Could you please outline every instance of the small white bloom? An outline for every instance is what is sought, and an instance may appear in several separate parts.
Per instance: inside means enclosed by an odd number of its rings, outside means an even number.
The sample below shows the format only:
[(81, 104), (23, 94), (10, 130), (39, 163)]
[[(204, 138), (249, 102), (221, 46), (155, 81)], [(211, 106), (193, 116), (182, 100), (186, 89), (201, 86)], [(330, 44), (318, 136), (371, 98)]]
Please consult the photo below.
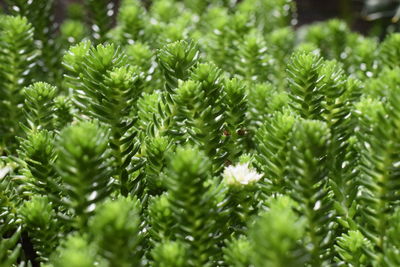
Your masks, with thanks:
[(243, 163), (245, 164), (239, 164), (235, 166), (229, 166), (225, 168), (223, 175), (223, 177), (225, 181), (228, 185), (246, 185), (254, 183), (261, 179), (262, 175), (258, 173), (254, 170), (249, 168), (249, 164), (247, 163)]

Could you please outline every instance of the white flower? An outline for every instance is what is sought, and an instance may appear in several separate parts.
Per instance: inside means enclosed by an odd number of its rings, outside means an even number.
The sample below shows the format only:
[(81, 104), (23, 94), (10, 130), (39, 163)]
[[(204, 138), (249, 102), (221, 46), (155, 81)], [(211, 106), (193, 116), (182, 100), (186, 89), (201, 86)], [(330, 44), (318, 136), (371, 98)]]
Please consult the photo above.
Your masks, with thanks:
[(225, 168), (223, 175), (223, 177), (225, 181), (228, 185), (246, 185), (254, 183), (261, 179), (262, 175), (258, 173), (254, 170), (249, 168), (249, 164), (247, 163), (243, 163), (245, 164), (239, 164), (235, 166), (229, 166)]

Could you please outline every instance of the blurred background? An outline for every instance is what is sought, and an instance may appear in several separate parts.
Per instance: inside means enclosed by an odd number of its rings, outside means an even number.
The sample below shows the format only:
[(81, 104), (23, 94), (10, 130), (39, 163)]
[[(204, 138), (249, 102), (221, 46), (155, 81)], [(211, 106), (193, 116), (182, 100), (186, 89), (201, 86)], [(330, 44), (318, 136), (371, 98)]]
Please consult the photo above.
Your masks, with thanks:
[[(298, 18), (298, 26), (331, 18), (341, 18), (345, 20), (353, 30), (369, 35), (369, 34), (383, 36), (388, 32), (397, 31), (400, 27), (398, 22), (400, 18), (400, 0), (294, 0), (297, 4)], [(57, 10), (56, 15), (57, 21), (63, 20), (67, 11), (68, 4), (73, 3), (82, 3), (84, 0), (55, 0), (57, 3)], [(4, 3), (8, 0), (0, 0), (0, 4), (4, 7)], [(117, 7), (120, 0), (113, 0)], [(152, 0), (141, 0), (148, 4)], [(236, 0), (239, 2), (242, 0)]]
[(363, 33), (383, 36), (385, 33), (399, 30), (399, 26), (398, 22), (400, 15), (400, 0), (297, 0), (299, 25), (301, 25), (317, 21), (325, 20), (330, 18), (337, 17), (344, 19), (352, 29)]

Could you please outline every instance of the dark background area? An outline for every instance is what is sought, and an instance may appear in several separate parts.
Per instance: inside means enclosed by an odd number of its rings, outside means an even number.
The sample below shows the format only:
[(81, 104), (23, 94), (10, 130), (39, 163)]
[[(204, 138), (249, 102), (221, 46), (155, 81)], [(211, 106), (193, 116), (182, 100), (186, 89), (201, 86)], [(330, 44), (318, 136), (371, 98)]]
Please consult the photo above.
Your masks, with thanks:
[(372, 22), (368, 22), (363, 15), (364, 5), (364, 1), (360, 0), (356, 1), (348, 0), (297, 0), (298, 17), (299, 25), (315, 22), (313, 21), (321, 21), (332, 18), (338, 17), (343, 19), (347, 21), (352, 28), (357, 31), (364, 32), (368, 31), (372, 25)]

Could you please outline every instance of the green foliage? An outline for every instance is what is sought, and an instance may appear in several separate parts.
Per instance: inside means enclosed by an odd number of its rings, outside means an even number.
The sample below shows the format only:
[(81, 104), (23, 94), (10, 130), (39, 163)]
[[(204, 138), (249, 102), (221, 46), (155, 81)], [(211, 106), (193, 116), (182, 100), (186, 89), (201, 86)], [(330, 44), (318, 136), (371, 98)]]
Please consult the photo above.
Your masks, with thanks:
[(251, 264), (251, 259), (252, 247), (250, 241), (243, 237), (240, 237), (240, 238), (230, 241), (224, 251), (224, 258), (226, 263), (230, 266), (239, 267), (243, 267), (250, 266)]
[(57, 158), (57, 152), (55, 147), (53, 134), (45, 130), (40, 131), (29, 134), (27, 138), (21, 141), (19, 153), (20, 158), (24, 160), (26, 165), (26, 168), (29, 172), (32, 179), (32, 183), (34, 186), (34, 191), (42, 195), (46, 195), (53, 200), (56, 201), (60, 198), (60, 180), (54, 165)]
[[(101, 107), (97, 107), (98, 103), (111, 94), (109, 87), (105, 88), (99, 88), (99, 85), (105, 87), (106, 87), (106, 79), (105, 75), (114, 68), (122, 67), (124, 63), (124, 59), (123, 54), (119, 53), (119, 49), (114, 46), (113, 44), (104, 46), (102, 45), (87, 47), (91, 43), (84, 42), (75, 47), (76, 51), (71, 49), (71, 54), (65, 56), (66, 64), (70, 62), (76, 65), (68, 66), (66, 67), (71, 69), (75, 75), (77, 74), (82, 83), (80, 87), (76, 86), (74, 90), (83, 90), (78, 92), (79, 98), (75, 101), (80, 108), (86, 113), (90, 113), (99, 114), (96, 116), (105, 121), (108, 119), (103, 115), (107, 111), (97, 110)], [(104, 92), (103, 91), (104, 89), (109, 90)], [(97, 102), (90, 102), (94, 100)], [(122, 87), (120, 90), (124, 90)]]
[(246, 35), (238, 50), (238, 58), (237, 60), (238, 64), (237, 71), (240, 75), (249, 80), (256, 81), (267, 81), (271, 80), (271, 74), (270, 67), (272, 59), (268, 54), (268, 50), (266, 42), (260, 33), (256, 32), (251, 32)]
[(374, 38), (369, 38), (359, 35), (355, 35), (349, 46), (353, 48), (352, 49), (344, 63), (346, 67), (348, 73), (352, 74), (354, 73), (359, 79), (363, 79), (375, 76), (379, 67), (377, 58), (378, 44), (377, 40)]
[(183, 244), (179, 242), (170, 241), (170, 242), (161, 243), (156, 247), (152, 250), (152, 256), (154, 260), (153, 266), (160, 267), (182, 267), (187, 266), (188, 258), (187, 254), (187, 250)]
[(392, 215), (390, 216), (389, 221), (388, 237), (387, 242), (385, 248), (384, 259), (384, 263), (382, 263), (386, 266), (394, 266), (400, 262), (399, 256), (397, 252), (398, 250), (398, 245), (399, 245), (397, 237), (400, 232), (399, 223), (400, 213), (398, 208), (396, 208), (396, 209)]
[(52, 0), (37, 0), (33, 1), (27, 0), (7, 0), (10, 5), (10, 10), (13, 15), (18, 15), (27, 18), (30, 24), (32, 24), (34, 33), (34, 38), (40, 52), (39, 60), (36, 62), (39, 68), (37, 74), (45, 76), (44, 80), (53, 83), (58, 83), (60, 78), (60, 60), (61, 54), (59, 50), (59, 46), (56, 40), (57, 23), (55, 21), (55, 13), (54, 15), (56, 1)]
[(78, 266), (81, 267), (91, 267), (95, 265), (102, 266), (107, 266), (104, 261), (100, 260), (99, 262), (99, 256), (97, 256), (96, 249), (88, 243), (87, 238), (77, 235), (70, 235), (61, 245), (58, 250), (53, 257), (51, 261), (52, 265), (56, 267)]
[(113, 2), (106, 0), (85, 0), (85, 6), (89, 15), (89, 23), (91, 27), (92, 34), (92, 38), (97, 42), (101, 43), (105, 41), (107, 32), (111, 29), (112, 21), (113, 10), (114, 6)]
[[(349, 137), (354, 130), (354, 118), (350, 115), (353, 97), (345, 95), (351, 90), (346, 82), (346, 78), (343, 71), (336, 61), (326, 61), (320, 70), (320, 79), (319, 84), (322, 90), (324, 97), (322, 100), (322, 119), (330, 129), (331, 137), (328, 159), (330, 163), (330, 184), (333, 191), (337, 196), (336, 200), (343, 201), (339, 209), (341, 213), (345, 212), (345, 217), (351, 218), (353, 214), (354, 202), (357, 185), (356, 177), (357, 173), (357, 153), (355, 150), (355, 144), (348, 144), (354, 141), (349, 141)], [(346, 165), (350, 160), (352, 163), (351, 171)]]
[(188, 79), (190, 74), (190, 70), (195, 66), (199, 57), (199, 53), (194, 42), (179, 41), (167, 45), (158, 51), (157, 58), (165, 77), (165, 88), (170, 94), (174, 92), (178, 85), (178, 80), (184, 81)]
[(153, 0), (151, 7), (150, 6), (150, 11), (153, 17), (159, 21), (167, 23), (171, 22), (172, 20), (178, 16), (181, 11), (182, 13), (182, 5), (178, 4), (178, 1), (158, 0), (154, 1)]
[(24, 131), (30, 131), (34, 132), (41, 129), (52, 130), (54, 127), (54, 117), (55, 105), (54, 100), (56, 93), (56, 88), (46, 83), (38, 82), (24, 89), (25, 104), (24, 109), (25, 117), (27, 121), (26, 130)]
[(148, 210), (149, 214), (149, 223), (151, 227), (150, 230), (150, 234), (152, 242), (156, 242), (161, 243), (166, 242), (172, 239), (173, 233), (171, 230), (174, 225), (174, 220), (172, 212), (172, 209), (168, 194), (163, 194), (152, 198), (149, 202), (149, 206)]
[(228, 160), (233, 163), (242, 153), (246, 152), (249, 141), (249, 120), (247, 119), (248, 101), (246, 94), (246, 85), (238, 79), (234, 79), (226, 80), (223, 87), (225, 95), (224, 94), (223, 103), (226, 108), (224, 112), (226, 116), (225, 121), (225, 130), (224, 134), (226, 137), (225, 143), (228, 153)]
[(247, 15), (253, 17), (256, 23), (257, 28), (259, 28), (262, 32), (267, 33), (275, 29), (287, 26), (289, 26), (292, 22), (293, 17), (292, 16), (295, 11), (295, 5), (294, 1), (290, 0), (246, 0), (241, 2), (238, 8)]
[(202, 63), (195, 68), (191, 76), (191, 80), (181, 84), (177, 91), (174, 99), (177, 110), (176, 113), (176, 127), (180, 133), (180, 140), (186, 140), (200, 146), (214, 162), (215, 172), (219, 172), (226, 157), (226, 153), (217, 150), (223, 143), (222, 137), (223, 129), (224, 112), (222, 103), (223, 89), (221, 70), (212, 64)]
[(10, 148), (12, 152), (15, 147), (12, 144), (20, 131), (18, 123), (23, 117), (21, 105), (24, 101), (22, 88), (30, 84), (32, 80), (32, 73), (36, 62), (35, 58), (37, 55), (33, 38), (34, 30), (31, 24), (23, 17), (2, 16), (0, 20), (0, 90), (1, 97), (0, 103), (2, 111), (0, 117), (1, 121), (0, 126), (2, 149)]
[(336, 169), (334, 173), (341, 173), (330, 180), (330, 186), (335, 195), (334, 206), (337, 213), (337, 220), (340, 225), (347, 229), (358, 229), (354, 220), (357, 210), (357, 204), (358, 206), (357, 196), (360, 184), (360, 156), (358, 151), (360, 144), (356, 137), (352, 136), (349, 140), (344, 151), (343, 158), (341, 162), (341, 169)]
[(88, 29), (86, 27), (83, 23), (77, 20), (65, 20), (60, 27), (60, 34), (62, 39), (62, 43), (66, 44), (67, 46), (75, 44), (81, 41), (86, 38)]
[(360, 119), (364, 127), (368, 127), (368, 131), (361, 133), (359, 137), (364, 146), (361, 154), (362, 178), (361, 182), (362, 186), (362, 192), (360, 195), (360, 202), (364, 204), (361, 210), (362, 216), (364, 220), (361, 226), (362, 233), (372, 241), (378, 251), (384, 254), (376, 256), (378, 264), (383, 264), (384, 256), (386, 253), (386, 234), (389, 224), (389, 217), (393, 212), (398, 199), (397, 167), (398, 157), (396, 152), (398, 143), (397, 126), (399, 122), (398, 95), (399, 86), (395, 86), (388, 91), (389, 97), (386, 103), (374, 102), (365, 100), (360, 102), (357, 107), (361, 112), (368, 108), (368, 112), (364, 112)]
[(140, 233), (141, 227), (141, 209), (139, 201), (136, 199), (121, 197), (112, 201), (108, 201), (99, 206), (98, 211), (95, 216), (92, 217), (89, 223), (90, 238), (99, 248), (99, 253), (113, 266), (139, 266), (141, 262), (141, 258), (143, 251), (141, 245), (143, 234)]
[(292, 101), (290, 105), (300, 114), (302, 118), (309, 119), (321, 119), (322, 108), (321, 105), (323, 96), (321, 92), (322, 89), (320, 84), (318, 84), (320, 78), (319, 74), (322, 63), (322, 58), (312, 53), (301, 52), (293, 54), (291, 61), (288, 66), (288, 71), (290, 92), (289, 95)]
[(328, 21), (314, 24), (306, 29), (305, 40), (316, 46), (322, 55), (327, 59), (334, 59), (342, 62), (344, 66), (344, 70), (349, 74), (352, 74), (361, 79), (374, 76), (377, 72), (379, 68), (379, 57), (377, 56), (378, 44), (375, 38), (368, 38), (355, 33), (351, 32), (347, 24), (343, 21), (337, 19), (333, 19)]
[[(71, 80), (72, 86), (76, 86), (77, 93), (78, 97), (74, 101), (86, 116), (92, 116), (109, 125), (111, 129), (111, 135), (110, 146), (112, 150), (114, 170), (120, 183), (121, 191), (125, 196), (132, 189), (133, 185), (129, 184), (129, 176), (142, 166), (142, 161), (131, 162), (133, 157), (139, 149), (139, 144), (135, 141), (136, 132), (132, 129), (135, 119), (130, 117), (135, 107), (138, 98), (142, 91), (142, 75), (135, 67), (122, 65), (126, 63), (126, 56), (120, 52), (120, 50), (113, 45), (100, 45), (87, 49), (86, 42), (74, 47), (77, 48), (65, 57), (66, 66), (71, 69), (74, 75), (80, 74), (78, 79)], [(84, 57), (83, 62), (78, 61), (86, 52), (89, 57)], [(79, 74), (80, 70), (84, 72)]]
[(345, 58), (349, 56), (349, 49), (348, 44), (350, 37), (351, 39), (350, 31), (346, 23), (337, 19), (333, 19), (328, 21), (313, 25), (307, 30), (306, 40), (316, 44), (321, 51), (321, 55), (329, 59), (336, 59)]
[(18, 239), (20, 235), (20, 228), (19, 230), (12, 234), (12, 236), (8, 238), (0, 238), (0, 247), (1, 251), (0, 258), (2, 260), (0, 266), (5, 267), (12, 266), (17, 262), (18, 258), (21, 249), (20, 245), (16, 246)]
[(344, 234), (337, 238), (337, 244), (336, 249), (337, 249), (341, 259), (342, 259), (341, 263), (348, 263), (354, 266), (362, 266), (367, 263), (367, 259), (368, 259), (366, 254), (369, 248), (370, 248), (370, 244), (368, 240), (364, 237), (360, 231), (355, 231), (353, 230), (348, 232), (348, 234)]
[(267, 43), (269, 44), (270, 54), (272, 54), (275, 60), (274, 64), (277, 63), (277, 67), (280, 67), (276, 71), (276, 75), (282, 75), (282, 73), (287, 64), (288, 58), (295, 45), (295, 33), (292, 28), (288, 27), (284, 27), (282, 28), (278, 28), (271, 32), (271, 34), (267, 36)]
[[(250, 32), (252, 24), (246, 13), (237, 12), (223, 20), (217, 22), (215, 26), (211, 25), (212, 30), (209, 34), (210, 36), (205, 45), (207, 54), (211, 60), (219, 67), (232, 74), (236, 72), (237, 66), (237, 58), (239, 54), (238, 49), (239, 45), (244, 42), (244, 37)], [(250, 58), (246, 59), (260, 64), (260, 58), (266, 58), (258, 50), (257, 52), (258, 44), (251, 46), (255, 43), (250, 41), (248, 43), (242, 45), (242, 49), (241, 56), (248, 56), (256, 54), (258, 58)], [(246, 66), (248, 69), (255, 68), (255, 66)], [(214, 14), (221, 16), (227, 16), (221, 12), (223, 14)]]
[(398, 75), (400, 70), (397, 68), (389, 69), (391, 68), (384, 68), (379, 74), (378, 76), (373, 78), (369, 80), (369, 83), (365, 85), (365, 93), (370, 97), (384, 101), (389, 97), (390, 92), (400, 84), (399, 76)]
[(395, 34), (388, 35), (382, 43), (381, 43), (379, 51), (381, 65), (386, 67), (393, 68), (399, 66), (400, 58), (400, 53), (398, 44), (400, 43), (400, 35), (397, 33), (393, 33)]
[[(20, 203), (20, 200), (18, 200), (18, 194), (16, 186), (12, 178), (14, 172), (13, 168), (15, 165), (6, 161), (1, 163), (1, 169), (0, 176), (1, 180), (0, 183), (0, 187), (2, 190), (0, 195), (1, 207), (1, 212), (0, 216), (1, 224), (0, 230), (2, 234), (1, 237), (8, 231), (16, 229), (20, 221), (17, 217), (17, 212), (16, 210)], [(19, 233), (15, 235), (19, 236)], [(10, 241), (12, 245), (13, 241)], [(19, 237), (14, 237), (17, 239)]]
[(283, 193), (287, 190), (288, 174), (286, 166), (288, 165), (289, 157), (289, 142), (296, 118), (288, 111), (283, 112), (285, 113), (276, 112), (269, 118), (265, 122), (256, 133), (257, 146), (256, 147), (257, 151), (256, 158), (258, 167), (266, 176), (262, 183), (262, 190), (264, 197), (278, 193)]
[[(140, 40), (144, 39), (144, 32), (143, 30), (148, 22), (145, 9), (141, 5), (140, 1), (134, 0), (121, 0), (120, 10), (117, 17), (117, 26), (110, 34), (111, 38), (117, 42), (123, 44), (133, 44)], [(111, 25), (104, 25), (109, 29)], [(91, 2), (96, 3), (96, 0)], [(106, 0), (102, 2), (107, 2)], [(111, 21), (106, 23), (111, 23)]]
[[(151, 23), (147, 24), (145, 30), (145, 40), (152, 45), (151, 46), (155, 48), (159, 48), (164, 46), (169, 43), (185, 40), (189, 38), (190, 31), (194, 29), (193, 27), (196, 23), (196, 15), (187, 10), (182, 10), (182, 14), (176, 17), (170, 22), (159, 21), (154, 18), (158, 16), (157, 11), (151, 10), (154, 12), (150, 15), (154, 16), (150, 20)], [(167, 12), (174, 12), (174, 10), (172, 9)]]
[(138, 114), (138, 121), (136, 126), (140, 131), (140, 133), (152, 136), (156, 136), (156, 132), (159, 130), (155, 127), (159, 127), (158, 122), (163, 113), (158, 111), (164, 110), (164, 106), (161, 102), (161, 94), (158, 90), (150, 94), (148, 93), (143, 93), (141, 97), (139, 98), (137, 103), (138, 111), (137, 116)]
[[(82, 63), (89, 50), (91, 45), (91, 41), (83, 41), (75, 45), (70, 47), (70, 49), (64, 55), (62, 64), (66, 70), (65, 75), (64, 73), (65, 79), (65, 84), (67, 88), (67, 91), (77, 90), (82, 88), (83, 84), (82, 83), (82, 79), (79, 74), (82, 73), (84, 69), (84, 67)], [(74, 99), (79, 97), (79, 95), (74, 95)], [(85, 101), (83, 99), (78, 101)]]
[(29, 231), (29, 236), (38, 255), (40, 262), (44, 262), (48, 261), (49, 257), (54, 250), (58, 244), (58, 236), (57, 231), (59, 231), (59, 225), (56, 219), (55, 213), (52, 209), (51, 203), (46, 198), (42, 197), (36, 197), (31, 200), (25, 203), (20, 212), (23, 218), (26, 230)]
[(257, 130), (270, 115), (276, 111), (282, 111), (282, 109), (286, 108), (288, 103), (289, 98), (287, 93), (283, 91), (279, 91), (275, 89), (273, 85), (269, 83), (257, 83), (248, 88), (248, 115), (250, 122), (250, 130), (255, 133)]
[(145, 152), (147, 160), (146, 171), (146, 180), (148, 188), (150, 194), (154, 195), (159, 194), (165, 190), (165, 186), (162, 175), (166, 164), (167, 158), (166, 160), (167, 153), (173, 149), (171, 142), (165, 137), (155, 137), (146, 139)]
[(19, 220), (16, 220), (15, 212), (15, 200), (13, 201), (14, 196), (15, 198), (15, 189), (12, 184), (9, 180), (10, 174), (12, 171), (11, 167), (6, 165), (1, 167), (0, 174), (0, 212), (0, 267), (7, 267), (12, 266), (16, 264), (21, 252), (21, 244), (18, 243), (21, 235), (21, 227), (16, 224), (20, 224)]
[(62, 179), (62, 189), (67, 198), (62, 200), (69, 209), (73, 216), (76, 228), (81, 229), (86, 226), (89, 216), (95, 211), (97, 202), (103, 199), (109, 195), (111, 187), (111, 182), (110, 153), (107, 142), (109, 135), (107, 131), (97, 123), (89, 122), (82, 122), (65, 128), (60, 135), (57, 145), (58, 156), (57, 165), (58, 172)]
[(67, 17), (70, 19), (78, 21), (82, 21), (85, 17), (85, 10), (82, 4), (81, 3), (73, 2), (74, 3), (69, 3), (67, 6), (67, 11), (66, 9)]
[(72, 102), (70, 98), (62, 95), (60, 95), (54, 99), (54, 103), (55, 109), (54, 111), (56, 119), (55, 124), (55, 129), (59, 130), (63, 128), (73, 121), (73, 119)]
[(157, 88), (161, 88), (161, 74), (159, 69), (155, 67), (156, 63), (155, 61), (156, 59), (155, 54), (148, 45), (139, 42), (135, 42), (134, 44), (125, 46), (125, 49), (129, 62), (133, 65), (138, 67), (144, 76), (143, 81), (144, 79), (144, 90), (147, 92), (153, 92)]
[(399, 162), (400, 97), (399, 34), (366, 37), (352, 31), (343, 21), (336, 19), (296, 28), (296, 8), (293, 0), (156, 0), (152, 1), (122, 0), (116, 6), (109, 0), (88, 0), (68, 5), (64, 19), (54, 20), (56, 0), (7, 0), (0, 24), (0, 267), (31, 266), (236, 266), (240, 267), (277, 266), (399, 266), (400, 203)]
[(197, 149), (192, 147), (185, 147), (181, 148), (177, 148), (176, 154), (171, 158), (166, 175), (166, 182), (169, 192), (168, 199), (171, 204), (172, 215), (176, 224), (171, 230), (174, 239), (186, 244), (189, 248), (188, 263), (189, 266), (206, 266), (211, 265), (215, 252), (214, 244), (216, 225), (214, 224), (216, 215), (216, 208), (210, 200), (210, 187), (205, 184), (206, 179), (210, 177), (209, 169), (210, 167), (210, 162), (204, 154)]
[(307, 222), (306, 230), (307, 228), (309, 247), (311, 258), (310, 263), (314, 266), (319, 266), (322, 264), (328, 264), (331, 259), (334, 225), (334, 213), (332, 207), (332, 200), (328, 184), (328, 153), (330, 134), (327, 125), (320, 121), (302, 120), (296, 123), (290, 142), (292, 147), (289, 157), (289, 180), (292, 198), (298, 202), (300, 212), (304, 215)]
[(252, 227), (250, 233), (251, 259), (253, 262), (254, 266), (302, 266), (307, 257), (304, 250), (304, 246), (301, 239), (305, 230), (305, 225), (303, 220), (294, 212), (295, 204), (289, 197), (280, 197), (279, 198), (270, 200), (268, 211), (262, 213), (259, 218)]

